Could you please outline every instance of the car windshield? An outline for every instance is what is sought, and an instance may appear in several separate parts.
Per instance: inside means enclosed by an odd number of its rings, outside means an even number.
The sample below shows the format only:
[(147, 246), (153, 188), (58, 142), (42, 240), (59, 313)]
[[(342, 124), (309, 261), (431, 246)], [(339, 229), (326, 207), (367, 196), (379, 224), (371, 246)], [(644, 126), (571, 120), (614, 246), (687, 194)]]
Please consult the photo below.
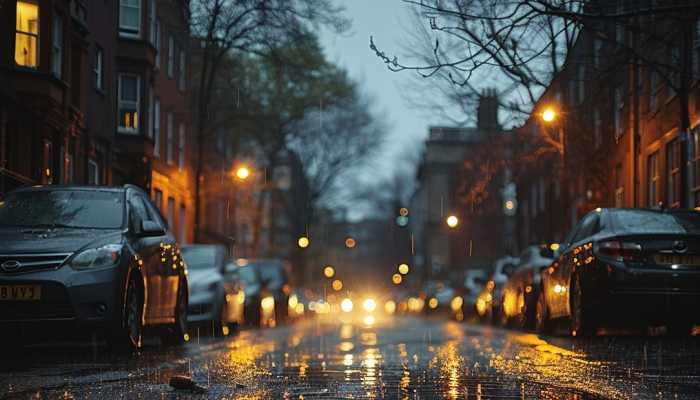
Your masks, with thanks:
[(617, 233), (624, 234), (700, 234), (700, 213), (694, 212), (663, 212), (647, 210), (619, 210), (611, 213), (611, 217), (614, 229)]
[(248, 284), (254, 284), (259, 282), (257, 275), (253, 266), (249, 265), (247, 266), (243, 266), (239, 267), (238, 271), (240, 279), (244, 282)]
[(196, 246), (194, 247), (185, 247), (182, 252), (184, 260), (187, 264), (188, 269), (196, 270), (199, 269), (216, 268), (216, 250), (214, 247), (204, 246)]
[(0, 204), (0, 227), (45, 228), (79, 228), (102, 229), (117, 229), (123, 227), (124, 213), (124, 196), (123, 192), (79, 190), (28, 190), (9, 194)]

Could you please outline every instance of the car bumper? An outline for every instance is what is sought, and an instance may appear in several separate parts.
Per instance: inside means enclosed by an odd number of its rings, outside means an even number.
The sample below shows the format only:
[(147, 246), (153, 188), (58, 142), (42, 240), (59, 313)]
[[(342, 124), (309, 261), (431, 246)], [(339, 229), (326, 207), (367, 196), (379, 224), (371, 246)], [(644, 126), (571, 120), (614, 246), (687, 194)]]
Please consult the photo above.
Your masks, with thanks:
[(13, 275), (5, 274), (0, 275), (0, 286), (34, 285), (42, 287), (39, 300), (0, 300), (0, 324), (34, 323), (41, 322), (58, 322), (94, 325), (105, 325), (119, 320), (123, 277), (120, 271), (126, 270), (118, 267), (107, 268), (93, 271), (77, 271), (66, 266), (55, 270)]

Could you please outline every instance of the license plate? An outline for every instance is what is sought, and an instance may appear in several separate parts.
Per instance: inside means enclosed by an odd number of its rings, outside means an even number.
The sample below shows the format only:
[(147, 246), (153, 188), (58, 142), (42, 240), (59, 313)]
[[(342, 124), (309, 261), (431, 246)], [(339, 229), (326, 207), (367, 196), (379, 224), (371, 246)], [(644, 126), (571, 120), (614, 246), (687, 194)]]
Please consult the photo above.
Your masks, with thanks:
[(656, 263), (660, 265), (683, 265), (700, 266), (700, 255), (690, 255), (668, 254), (657, 254), (654, 258)]
[(41, 285), (16, 285), (8, 286), (0, 285), (0, 301), (26, 301), (39, 300), (41, 297)]

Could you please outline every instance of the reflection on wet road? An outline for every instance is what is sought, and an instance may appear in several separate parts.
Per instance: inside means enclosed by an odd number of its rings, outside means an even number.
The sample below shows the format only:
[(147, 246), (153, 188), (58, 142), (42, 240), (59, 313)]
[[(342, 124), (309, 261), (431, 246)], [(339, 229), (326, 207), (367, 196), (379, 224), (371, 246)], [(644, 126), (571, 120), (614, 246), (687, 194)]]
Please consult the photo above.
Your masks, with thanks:
[[(10, 365), (4, 360), (0, 376), (0, 398), (171, 398), (302, 399), (322, 398), (461, 399), (525, 398), (564, 399), (611, 398), (627, 399), (650, 398), (696, 398), (700, 393), (700, 340), (693, 338), (684, 339), (625, 337), (606, 337), (583, 341), (564, 338), (544, 339), (534, 335), (453, 322), (405, 317), (378, 320), (370, 325), (360, 316), (355, 320), (333, 322), (315, 319), (276, 329), (246, 331), (225, 340), (196, 338), (184, 348), (165, 350), (155, 346), (134, 357), (104, 355), (87, 348), (32, 347)], [(209, 390), (204, 395), (172, 390), (167, 384), (172, 374), (189, 374)]]

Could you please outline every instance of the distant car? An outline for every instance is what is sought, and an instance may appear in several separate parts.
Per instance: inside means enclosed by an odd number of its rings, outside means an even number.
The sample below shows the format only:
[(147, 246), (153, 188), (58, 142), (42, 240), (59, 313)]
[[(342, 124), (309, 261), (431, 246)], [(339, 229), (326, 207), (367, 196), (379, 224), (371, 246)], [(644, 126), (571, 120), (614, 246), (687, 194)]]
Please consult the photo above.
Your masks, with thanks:
[(501, 310), (502, 290), (510, 274), (512, 274), (519, 262), (517, 258), (509, 256), (505, 256), (495, 261), (493, 270), (489, 279), (477, 297), (476, 308), (477, 314), (483, 322), (495, 324), (500, 324), (502, 317)]
[[(288, 304), (291, 287), (289, 283), (288, 268), (282, 260), (270, 259), (261, 259), (259, 260), (253, 260), (249, 263), (259, 271), (260, 278), (263, 292), (274, 299), (274, 317), (276, 325), (283, 324), (288, 319)], [(262, 304), (264, 313), (270, 307), (266, 304)], [(263, 296), (263, 301), (266, 297), (267, 296)]]
[(215, 333), (223, 332), (227, 333), (230, 328), (234, 328), (238, 323), (242, 322), (242, 305), (238, 305), (240, 287), (237, 276), (237, 268), (229, 266), (225, 247), (218, 245), (192, 245), (183, 247), (182, 251), (183, 257), (187, 264), (189, 273), (190, 293), (188, 319), (190, 323), (211, 323)]
[(575, 336), (593, 335), (601, 325), (637, 324), (641, 322), (663, 325), (672, 333), (689, 335), (693, 324), (700, 322), (700, 223), (700, 213), (688, 210), (598, 209), (587, 214), (573, 229), (566, 240), (565, 248), (552, 266), (542, 274), (543, 288), (538, 309), (539, 326), (546, 330), (551, 327), (550, 322), (555, 319), (569, 320), (569, 333)]
[(260, 326), (262, 321), (261, 312), (262, 286), (260, 272), (254, 265), (246, 259), (237, 259), (236, 263), (240, 285), (244, 293), (244, 320), (246, 325), (256, 326)]
[(509, 326), (514, 326), (521, 329), (534, 329), (536, 322), (536, 305), (541, 286), (540, 273), (552, 264), (555, 252), (546, 245), (533, 245), (524, 249), (519, 257), (519, 264), (504, 286), (502, 298), (502, 305), (503, 321)]
[(188, 288), (186, 266), (180, 259), (178, 244), (161, 215), (142, 190), (134, 186), (116, 187), (44, 186), (21, 189), (8, 193), (0, 203), (0, 331), (3, 337), (18, 335), (36, 324), (49, 328), (54, 323), (67, 323), (82, 329), (98, 328), (106, 331), (112, 343), (134, 349), (141, 348), (144, 328), (152, 326), (165, 326), (169, 328), (165, 339), (177, 343), (184, 341), (187, 329)]
[(486, 271), (477, 269), (476, 269), (466, 271), (464, 282), (463, 296), (463, 313), (466, 318), (474, 316), (476, 312), (475, 308), (477, 299), (479, 294), (482, 290), (487, 281), (487, 276)]

